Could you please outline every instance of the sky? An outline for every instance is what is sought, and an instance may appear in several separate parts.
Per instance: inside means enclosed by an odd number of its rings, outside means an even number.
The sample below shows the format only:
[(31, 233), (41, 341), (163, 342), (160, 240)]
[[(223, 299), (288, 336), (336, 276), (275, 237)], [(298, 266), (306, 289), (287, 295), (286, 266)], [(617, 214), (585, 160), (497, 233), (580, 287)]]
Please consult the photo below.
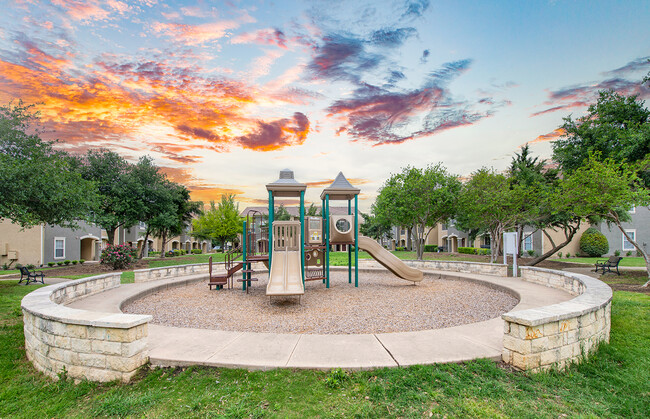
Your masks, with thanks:
[(148, 154), (170, 179), (188, 186), (195, 200), (219, 200), (222, 194), (236, 194), (241, 207), (267, 204), (266, 184), (276, 180), (282, 168), (293, 169), (296, 180), (308, 184), (307, 202), (319, 202), (320, 192), (341, 172), (361, 191), (359, 209), (367, 212), (384, 180), (408, 165), (421, 168), (440, 162), (452, 173), (463, 177), (484, 166), (504, 171), (519, 148), (528, 142), (535, 156), (551, 157), (551, 142), (559, 137), (564, 116), (580, 117), (602, 88), (650, 100), (650, 88), (639, 83), (650, 70), (650, 1), (437, 1), (433, 0), (363, 1), (238, 1), (0, 0), (0, 105), (19, 99), (38, 107), (44, 139), (59, 139), (59, 146), (75, 154), (94, 148), (107, 148), (134, 162)]

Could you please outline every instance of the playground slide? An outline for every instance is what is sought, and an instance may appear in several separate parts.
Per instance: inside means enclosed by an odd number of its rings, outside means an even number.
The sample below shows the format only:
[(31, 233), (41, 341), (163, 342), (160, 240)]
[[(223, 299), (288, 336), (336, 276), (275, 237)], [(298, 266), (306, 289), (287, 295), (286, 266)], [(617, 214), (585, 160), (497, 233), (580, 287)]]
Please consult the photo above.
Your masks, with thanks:
[(423, 277), (422, 271), (410, 267), (405, 264), (397, 257), (385, 249), (378, 243), (374, 240), (368, 237), (359, 235), (358, 242), (359, 248), (366, 251), (376, 260), (387, 269), (401, 278), (409, 281), (418, 282), (422, 281)]
[(290, 295), (300, 295), (304, 294), (304, 289), (302, 281), (301, 268), (301, 262), (300, 251), (278, 250), (273, 250), (271, 268), (269, 274), (269, 281), (267, 286), (266, 295), (273, 295), (277, 296)]

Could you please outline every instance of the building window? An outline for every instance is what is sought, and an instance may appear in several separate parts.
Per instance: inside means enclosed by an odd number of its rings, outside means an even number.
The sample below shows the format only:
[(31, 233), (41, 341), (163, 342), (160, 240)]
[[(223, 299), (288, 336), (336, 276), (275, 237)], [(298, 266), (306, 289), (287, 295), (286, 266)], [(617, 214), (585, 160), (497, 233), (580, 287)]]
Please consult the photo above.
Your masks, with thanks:
[(54, 241), (54, 259), (64, 259), (65, 257), (65, 238), (55, 238)]
[[(628, 241), (626, 237), (622, 233), (622, 250), (626, 251), (631, 250), (635, 250), (635, 247)], [(634, 230), (625, 230), (626, 233), (630, 236), (633, 241), (636, 241), (636, 236), (635, 238), (636, 231)]]
[(491, 240), (490, 236), (486, 236), (488, 235), (484, 236), (483, 237), (483, 242), (484, 246), (491, 246)]
[(523, 249), (524, 251), (533, 250), (533, 241), (532, 232), (531, 234), (525, 235), (524, 238), (523, 245)]
[(141, 221), (138, 224), (140, 228), (146, 229), (146, 223)]

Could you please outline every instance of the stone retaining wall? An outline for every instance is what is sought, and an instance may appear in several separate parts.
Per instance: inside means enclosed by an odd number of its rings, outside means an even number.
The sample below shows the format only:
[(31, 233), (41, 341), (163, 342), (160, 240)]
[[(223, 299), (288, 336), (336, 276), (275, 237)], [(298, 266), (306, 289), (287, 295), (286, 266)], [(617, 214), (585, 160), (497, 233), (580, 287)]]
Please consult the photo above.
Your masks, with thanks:
[(577, 297), (569, 301), (553, 305), (503, 314), (504, 325), (503, 360), (522, 370), (538, 371), (553, 368), (562, 369), (570, 363), (582, 361), (601, 342), (608, 342), (611, 324), (611, 310), (612, 292), (611, 288), (599, 280), (579, 274), (532, 267), (521, 267), (521, 276), (523, 280), (567, 291)]
[[(498, 276), (507, 276), (508, 266), (503, 264), (497, 264), (461, 261), (445, 261), (427, 260), (423, 261), (413, 260), (402, 260), (406, 265), (421, 270), (439, 270), (453, 272), (479, 274)], [(373, 259), (359, 259), (359, 269), (370, 268), (380, 268), (385, 269), (381, 264)]]
[(94, 312), (69, 308), (63, 305), (76, 299), (119, 286), (121, 273), (112, 273), (40, 288), (25, 296), (21, 303), (23, 314), (26, 355), (38, 370), (55, 379), (64, 374), (76, 380), (86, 379), (103, 382), (117, 380), (127, 382), (136, 373), (138, 368), (148, 362), (147, 339), (147, 325), (152, 316)]

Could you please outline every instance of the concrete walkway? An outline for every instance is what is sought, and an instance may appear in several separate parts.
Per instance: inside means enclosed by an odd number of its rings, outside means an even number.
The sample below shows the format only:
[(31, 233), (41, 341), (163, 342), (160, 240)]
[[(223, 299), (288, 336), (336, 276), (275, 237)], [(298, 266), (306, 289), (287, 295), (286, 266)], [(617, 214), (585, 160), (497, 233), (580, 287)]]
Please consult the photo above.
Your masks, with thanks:
[[(500, 317), (486, 321), (442, 329), (413, 332), (343, 335), (288, 334), (239, 332), (184, 328), (149, 324), (149, 347), (151, 364), (159, 366), (176, 366), (199, 365), (256, 369), (289, 368), (320, 369), (342, 368), (349, 369), (365, 369), (439, 363), (458, 362), (481, 358), (500, 360), (502, 352), (503, 322)], [(163, 287), (184, 285), (191, 282), (204, 280), (204, 274), (180, 279), (164, 280), (135, 284), (125, 284), (117, 288), (73, 302), (69, 307), (104, 312), (119, 312), (122, 304)], [(430, 275), (467, 278), (505, 287), (520, 295), (520, 302), (512, 311), (528, 309), (569, 300), (574, 297), (565, 292), (511, 278), (502, 278), (478, 275), (431, 271), (424, 275)]]

